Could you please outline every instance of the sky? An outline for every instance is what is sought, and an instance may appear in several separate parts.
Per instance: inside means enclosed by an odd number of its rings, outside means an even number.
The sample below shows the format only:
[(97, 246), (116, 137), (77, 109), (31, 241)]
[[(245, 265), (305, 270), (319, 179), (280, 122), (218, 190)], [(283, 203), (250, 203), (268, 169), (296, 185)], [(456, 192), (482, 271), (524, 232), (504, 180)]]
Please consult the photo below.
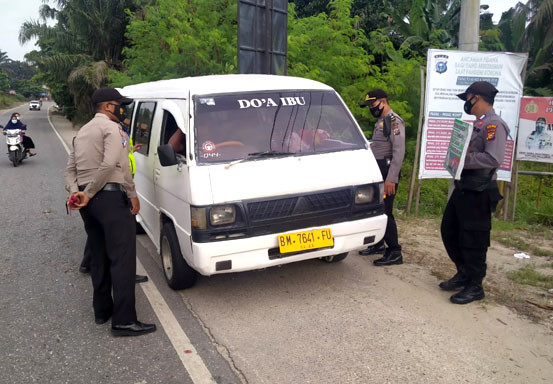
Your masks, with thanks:
[[(11, 60), (24, 60), (24, 55), (36, 48), (33, 41), (20, 45), (18, 39), (20, 27), (26, 21), (38, 19), (38, 9), (44, 0), (0, 0), (0, 24), (1, 28), (0, 39), (0, 50), (6, 52)], [(497, 23), (501, 16), (502, 12), (506, 11), (516, 4), (520, 0), (481, 0), (481, 4), (486, 4), (490, 6), (489, 11), (494, 13), (493, 22)], [(53, 5), (54, 1), (50, 0), (50, 4)], [(528, 0), (521, 0), (524, 3)]]

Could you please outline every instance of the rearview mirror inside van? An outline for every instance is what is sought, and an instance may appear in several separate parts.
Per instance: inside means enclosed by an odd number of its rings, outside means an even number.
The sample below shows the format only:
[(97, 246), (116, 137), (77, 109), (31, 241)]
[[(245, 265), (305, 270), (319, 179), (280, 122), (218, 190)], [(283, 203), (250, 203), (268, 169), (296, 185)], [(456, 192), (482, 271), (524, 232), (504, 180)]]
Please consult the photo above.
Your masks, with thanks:
[(166, 144), (164, 145), (160, 145), (157, 149), (159, 160), (162, 166), (168, 166), (177, 165), (179, 162), (177, 158), (176, 154), (173, 148), (170, 144)]

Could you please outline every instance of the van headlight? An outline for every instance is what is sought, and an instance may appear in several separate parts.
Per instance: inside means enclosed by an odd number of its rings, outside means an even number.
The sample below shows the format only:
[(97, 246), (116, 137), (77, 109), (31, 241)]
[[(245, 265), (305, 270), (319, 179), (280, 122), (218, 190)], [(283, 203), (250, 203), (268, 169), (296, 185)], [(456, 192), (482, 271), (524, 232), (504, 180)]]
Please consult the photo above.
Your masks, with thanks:
[(209, 213), (210, 221), (210, 225), (216, 226), (230, 224), (234, 223), (236, 219), (236, 210), (234, 205), (221, 205), (219, 206), (215, 206), (210, 209), (210, 215)]
[(370, 185), (366, 185), (357, 188), (355, 194), (355, 201), (354, 199), (355, 204), (365, 204), (373, 202), (375, 195), (375, 191), (376, 193), (374, 186)]

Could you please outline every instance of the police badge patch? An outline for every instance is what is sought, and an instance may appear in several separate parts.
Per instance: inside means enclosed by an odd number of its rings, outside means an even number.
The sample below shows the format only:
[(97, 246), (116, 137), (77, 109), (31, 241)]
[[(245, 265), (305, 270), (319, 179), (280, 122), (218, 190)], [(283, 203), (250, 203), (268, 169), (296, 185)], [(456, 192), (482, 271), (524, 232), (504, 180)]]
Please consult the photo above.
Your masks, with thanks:
[(487, 141), (491, 141), (495, 139), (496, 134), (497, 126), (496, 124), (488, 124), (486, 127), (487, 134), (486, 139)]
[(393, 134), (396, 135), (400, 135), (401, 132), (399, 124), (395, 123), (392, 124), (393, 130)]

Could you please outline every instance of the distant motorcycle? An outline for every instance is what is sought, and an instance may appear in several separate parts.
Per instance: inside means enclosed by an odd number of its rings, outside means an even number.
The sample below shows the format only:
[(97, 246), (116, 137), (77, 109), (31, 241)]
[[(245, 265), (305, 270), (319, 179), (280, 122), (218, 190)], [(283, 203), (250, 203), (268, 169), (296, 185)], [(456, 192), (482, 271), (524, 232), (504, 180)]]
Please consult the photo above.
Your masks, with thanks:
[(6, 136), (6, 144), (7, 142), (9, 160), (12, 162), (14, 167), (21, 163), (27, 156), (27, 152), (23, 145), (23, 136), (25, 133), (25, 131), (20, 129), (10, 129), (3, 131)]

